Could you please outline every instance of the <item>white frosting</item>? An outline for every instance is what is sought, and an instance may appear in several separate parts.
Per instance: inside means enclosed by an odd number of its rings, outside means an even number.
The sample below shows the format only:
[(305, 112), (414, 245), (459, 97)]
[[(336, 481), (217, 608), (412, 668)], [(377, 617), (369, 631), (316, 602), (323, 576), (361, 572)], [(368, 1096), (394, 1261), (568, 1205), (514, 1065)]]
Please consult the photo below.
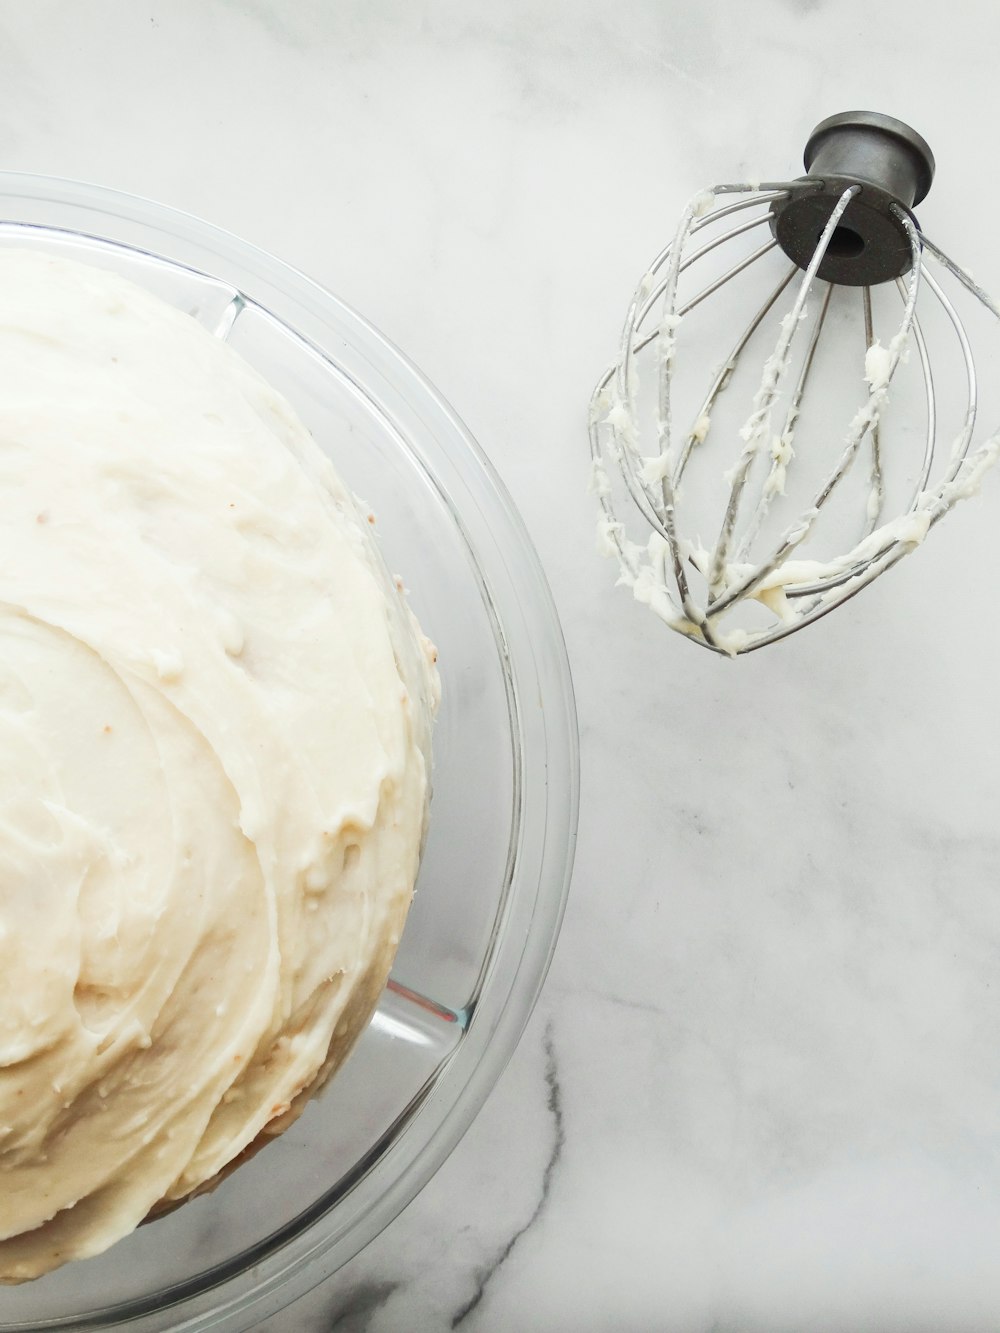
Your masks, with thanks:
[(207, 1187), (243, 1151), (285, 1128), (364, 1026), (387, 974), (415, 881), (427, 805), (430, 719), (437, 689), (430, 651), (376, 554), (369, 524), (287, 404), (230, 349), (189, 318), (114, 275), (22, 251), (0, 251), (0, 1088), (0, 1280), (19, 1281), (107, 1247), (159, 1205)]
[(710, 416), (703, 413), (697, 419), (691, 431), (691, 438), (697, 443), (703, 443), (707, 436), (711, 425)]
[(886, 387), (889, 382), (893, 367), (893, 359), (892, 352), (889, 348), (883, 347), (877, 339), (868, 347), (865, 358), (865, 366), (864, 377), (872, 390), (876, 390)]

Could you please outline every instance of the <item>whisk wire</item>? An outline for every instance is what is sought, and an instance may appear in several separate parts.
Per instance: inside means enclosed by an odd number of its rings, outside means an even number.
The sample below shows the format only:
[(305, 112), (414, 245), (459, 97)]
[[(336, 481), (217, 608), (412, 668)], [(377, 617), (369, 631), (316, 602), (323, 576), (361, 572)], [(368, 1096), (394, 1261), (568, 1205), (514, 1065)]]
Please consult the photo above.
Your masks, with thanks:
[[(915, 316), (912, 328), (914, 344), (916, 348), (924, 386), (926, 425), (924, 451), (918, 477), (906, 507), (906, 512), (913, 512), (928, 484), (935, 454), (937, 437), (937, 405), (933, 371), (925, 337), (919, 316)], [(901, 279), (897, 279), (896, 286), (905, 304), (906, 287)], [(923, 279), (927, 281), (927, 273), (924, 267)]]
[[(766, 214), (747, 221), (729, 229), (682, 260), (679, 267), (679, 274), (683, 274), (698, 260), (739, 236), (767, 224), (768, 218)], [(684, 315), (719, 288), (723, 283), (777, 245), (773, 238), (756, 252), (733, 266), (729, 271), (676, 311), (679, 316)], [(634, 333), (639, 331), (650, 313), (664, 296), (669, 280), (669, 273), (652, 287), (638, 311), (635, 321)], [(643, 339), (631, 338), (633, 355), (642, 350), (659, 335), (660, 329), (651, 330)]]
[(750, 340), (800, 270), (793, 265), (757, 311), (738, 339), (729, 355), (723, 363), (701, 405), (694, 426), (688, 435), (678, 460), (674, 475), (675, 487), (679, 484), (690, 455), (696, 444), (703, 442), (709, 429), (712, 411), (718, 397), (727, 387), (740, 356)]
[[(914, 259), (901, 326), (888, 345), (888, 363), (882, 376), (870, 378), (867, 402), (854, 416), (840, 457), (810, 505), (795, 523), (788, 528), (771, 557), (728, 589), (712, 606), (713, 613), (721, 613), (735, 602), (753, 593), (783, 565), (791, 554), (809, 535), (823, 506), (847, 473), (866, 434), (878, 420), (892, 380), (900, 361), (902, 350), (914, 319), (921, 269), (918, 233), (911, 223), (908, 231)], [(851, 552), (838, 571), (835, 583), (827, 585), (825, 581), (800, 588), (800, 594), (821, 590), (826, 586), (840, 586), (853, 576), (848, 570), (859, 572), (882, 552), (867, 559), (851, 559), (856, 552)], [(893, 539), (888, 542), (887, 549), (893, 544)]]
[[(870, 432), (871, 442), (871, 455), (869, 475), (869, 499), (866, 508), (866, 521), (861, 535), (867, 536), (879, 525), (884, 507), (885, 492), (880, 443), (880, 423), (875, 421)], [(874, 329), (871, 288), (869, 284), (862, 287), (862, 298), (866, 354), (876, 344)]]
[(768, 432), (771, 411), (789, 364), (791, 347), (802, 317), (810, 288), (839, 222), (852, 198), (858, 193), (860, 187), (852, 186), (844, 191), (830, 215), (809, 265), (804, 274), (791, 310), (782, 320), (781, 329), (775, 350), (765, 363), (760, 386), (754, 399), (753, 411), (740, 432), (744, 445), (740, 459), (731, 477), (729, 499), (708, 572), (708, 595), (710, 608), (723, 599), (727, 605), (725, 571), (740, 504), (750, 470), (762, 442)]
[(963, 357), (966, 378), (967, 396), (965, 416), (962, 428), (953, 444), (946, 481), (954, 480), (969, 451), (978, 413), (978, 380), (973, 353), (966, 329), (953, 304), (931, 273), (924, 268), (924, 280), (941, 305), (957, 337)]
[(779, 491), (784, 492), (784, 477), (794, 456), (794, 431), (833, 292), (833, 284), (827, 284), (819, 312), (814, 324), (798, 379), (787, 408), (783, 428), (773, 447), (769, 469), (749, 522), (740, 543), (737, 560), (746, 559), (757, 537), (773, 496)]

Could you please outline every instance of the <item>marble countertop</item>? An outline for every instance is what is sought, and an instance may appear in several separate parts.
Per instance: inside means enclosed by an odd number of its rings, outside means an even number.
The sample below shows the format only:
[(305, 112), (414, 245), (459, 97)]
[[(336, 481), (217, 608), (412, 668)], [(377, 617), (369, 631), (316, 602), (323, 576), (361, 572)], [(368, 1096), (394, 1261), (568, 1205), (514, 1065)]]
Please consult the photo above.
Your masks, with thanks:
[(995, 653), (1000, 644), (994, 559), (1000, 479), (943, 524), (925, 548), (835, 616), (777, 648), (734, 663), (695, 650), (634, 605), (594, 550), (585, 424), (589, 393), (611, 355), (631, 289), (693, 191), (714, 180), (794, 174), (806, 134), (822, 117), (860, 104), (910, 120), (933, 144), (939, 175), (920, 221), (989, 288), (1000, 293), (992, 155), (975, 120), (994, 94), (1000, 19), (988, 0), (947, 11), (924, 0), (758, 0), (459, 3), (328, 4), (325, 0), (92, 0), (88, 3), (0, 3), (3, 166), (96, 181), (163, 201), (218, 223), (286, 259), (349, 301), (406, 352), (454, 405), (493, 460), (527, 521), (559, 605), (578, 689), (582, 748), (581, 837), (570, 903), (551, 974), (520, 1048), (480, 1116), (436, 1178), (382, 1235), (331, 1280), (265, 1326), (273, 1333), (649, 1329), (686, 1332), (990, 1330), (1000, 1326), (1000, 762)]

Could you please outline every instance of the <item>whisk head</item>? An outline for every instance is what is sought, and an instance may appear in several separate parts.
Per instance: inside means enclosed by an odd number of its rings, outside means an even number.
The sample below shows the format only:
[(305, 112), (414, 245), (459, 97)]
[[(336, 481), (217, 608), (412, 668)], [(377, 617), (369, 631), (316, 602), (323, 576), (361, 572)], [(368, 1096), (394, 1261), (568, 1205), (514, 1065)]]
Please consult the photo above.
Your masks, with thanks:
[(719, 185), (699, 195), (687, 206), (672, 240), (646, 272), (629, 305), (618, 357), (597, 384), (589, 413), (594, 487), (600, 503), (599, 543), (620, 564), (620, 580), (676, 630), (713, 651), (737, 656), (780, 639), (838, 607), (923, 542), (930, 528), (977, 485), (1000, 451), (1000, 435), (977, 433), (980, 393), (969, 320), (983, 318), (993, 328), (1000, 311), (971, 277), (922, 234), (910, 209), (930, 188), (935, 162), (924, 140), (902, 122), (873, 113), (851, 112), (823, 121), (807, 141), (804, 178), (787, 182)]

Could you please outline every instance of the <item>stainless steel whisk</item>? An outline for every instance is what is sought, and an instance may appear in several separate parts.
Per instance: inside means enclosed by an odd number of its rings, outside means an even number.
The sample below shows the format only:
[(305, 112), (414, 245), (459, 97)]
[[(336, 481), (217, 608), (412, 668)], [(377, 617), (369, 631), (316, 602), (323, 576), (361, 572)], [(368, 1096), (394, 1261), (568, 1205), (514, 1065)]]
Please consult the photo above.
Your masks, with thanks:
[[(1000, 319), (1000, 311), (974, 280), (922, 234), (911, 211), (930, 189), (935, 163), (926, 141), (904, 123), (878, 113), (849, 112), (826, 119), (814, 129), (805, 149), (806, 176), (790, 182), (718, 185), (691, 200), (672, 240), (646, 272), (629, 306), (618, 357), (596, 386), (589, 413), (594, 487), (600, 503), (599, 542), (620, 564), (620, 580), (676, 630), (710, 650), (734, 656), (773, 643), (837, 608), (921, 543), (928, 531), (961, 497), (972, 493), (1000, 450), (997, 434), (974, 446), (979, 388), (969, 332), (945, 286), (950, 285)], [(692, 314), (709, 298), (741, 288), (774, 250), (793, 261), (766, 293), (704, 390), (686, 405), (688, 425), (680, 432), (676, 364)], [(824, 461), (816, 448), (799, 449), (801, 425), (820, 359), (824, 324), (859, 322), (852, 383), (863, 381), (856, 409)], [(912, 468), (894, 512), (888, 477), (897, 443), (888, 436), (890, 391), (914, 349), (921, 423), (903, 421), (901, 433)], [(941, 413), (920, 295), (935, 307), (931, 318), (952, 342), (958, 383), (957, 426), (940, 470)], [(687, 502), (694, 461), (708, 456), (720, 437), (730, 446), (709, 545), (690, 535), (684, 519), (707, 521)], [(774, 345), (751, 384), (752, 400), (729, 427), (718, 421), (724, 393), (745, 366), (744, 351), (770, 326)], [(815, 555), (825, 510), (853, 488), (852, 529), (837, 548)], [(617, 473), (644, 529), (642, 542), (633, 540), (614, 504)], [(895, 307), (886, 341), (877, 336), (872, 288), (884, 288)], [(818, 409), (820, 434), (828, 435), (826, 399)], [(724, 250), (737, 251), (720, 273), (713, 270)], [(869, 460), (859, 493), (857, 459)], [(789, 495), (790, 482), (803, 474), (799, 497)], [(747, 250), (755, 231), (767, 234), (763, 243)]]

